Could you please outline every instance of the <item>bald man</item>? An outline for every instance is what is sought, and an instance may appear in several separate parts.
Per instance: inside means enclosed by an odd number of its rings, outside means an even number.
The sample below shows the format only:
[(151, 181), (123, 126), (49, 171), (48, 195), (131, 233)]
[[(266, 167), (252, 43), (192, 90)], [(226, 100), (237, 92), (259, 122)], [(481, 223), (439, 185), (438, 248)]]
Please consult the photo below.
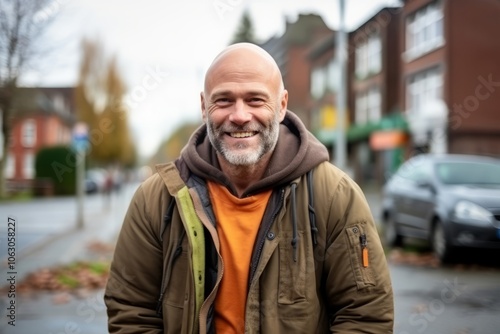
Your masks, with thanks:
[(204, 124), (194, 132), (177, 160), (157, 166), (157, 173), (140, 185), (130, 205), (118, 239), (105, 294), (109, 333), (393, 333), (393, 294), (387, 265), (371, 213), (361, 190), (346, 174), (331, 164), (325, 147), (311, 135), (297, 116), (287, 109), (288, 93), (285, 89), (278, 66), (269, 54), (255, 44), (239, 43), (228, 47), (217, 56), (206, 73), (204, 89), (201, 95), (201, 111)]

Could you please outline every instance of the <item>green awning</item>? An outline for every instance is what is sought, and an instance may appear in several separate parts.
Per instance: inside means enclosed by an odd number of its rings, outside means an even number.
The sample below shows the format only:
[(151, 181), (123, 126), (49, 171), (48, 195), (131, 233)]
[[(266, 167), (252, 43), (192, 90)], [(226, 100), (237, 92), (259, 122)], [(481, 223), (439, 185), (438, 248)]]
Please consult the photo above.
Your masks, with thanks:
[[(409, 130), (407, 122), (401, 113), (395, 113), (384, 116), (378, 123), (355, 124), (349, 127), (346, 136), (348, 142), (354, 142), (364, 140), (368, 140), (371, 134), (376, 131), (383, 130), (394, 130), (398, 129), (407, 132)], [(315, 132), (316, 137), (323, 143), (327, 145), (335, 143), (337, 133), (336, 129), (328, 130), (330, 129), (320, 129)]]

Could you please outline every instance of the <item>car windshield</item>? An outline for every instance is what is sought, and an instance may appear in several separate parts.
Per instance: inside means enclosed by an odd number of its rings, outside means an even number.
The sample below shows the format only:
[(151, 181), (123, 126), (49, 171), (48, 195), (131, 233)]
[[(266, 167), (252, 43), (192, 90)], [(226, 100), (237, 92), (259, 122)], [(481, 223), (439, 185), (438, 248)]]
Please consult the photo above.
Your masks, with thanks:
[(477, 162), (443, 162), (437, 164), (436, 167), (437, 176), (440, 181), (445, 184), (491, 184), (500, 185), (500, 164)]

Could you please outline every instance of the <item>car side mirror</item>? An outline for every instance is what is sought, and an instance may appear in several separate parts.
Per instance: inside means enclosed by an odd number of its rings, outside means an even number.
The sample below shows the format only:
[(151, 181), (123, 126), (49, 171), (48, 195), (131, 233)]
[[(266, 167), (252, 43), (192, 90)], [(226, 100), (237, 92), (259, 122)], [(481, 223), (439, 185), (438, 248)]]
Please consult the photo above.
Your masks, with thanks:
[(436, 190), (434, 186), (430, 181), (426, 180), (421, 180), (417, 181), (418, 188), (425, 188), (429, 189), (432, 193), (436, 193)]

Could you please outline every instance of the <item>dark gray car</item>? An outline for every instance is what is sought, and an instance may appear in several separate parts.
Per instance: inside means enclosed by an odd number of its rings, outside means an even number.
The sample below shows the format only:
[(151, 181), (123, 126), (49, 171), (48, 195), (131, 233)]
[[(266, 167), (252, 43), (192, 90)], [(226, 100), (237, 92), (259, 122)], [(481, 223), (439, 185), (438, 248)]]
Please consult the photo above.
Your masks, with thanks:
[(420, 238), (429, 241), (436, 255), (444, 262), (452, 259), (454, 251), (459, 247), (492, 248), (500, 249), (500, 159), (481, 156), (444, 154), (438, 155), (423, 154), (414, 157), (405, 162), (384, 186), (382, 210), (386, 243), (391, 246), (403, 245), (404, 237)]

